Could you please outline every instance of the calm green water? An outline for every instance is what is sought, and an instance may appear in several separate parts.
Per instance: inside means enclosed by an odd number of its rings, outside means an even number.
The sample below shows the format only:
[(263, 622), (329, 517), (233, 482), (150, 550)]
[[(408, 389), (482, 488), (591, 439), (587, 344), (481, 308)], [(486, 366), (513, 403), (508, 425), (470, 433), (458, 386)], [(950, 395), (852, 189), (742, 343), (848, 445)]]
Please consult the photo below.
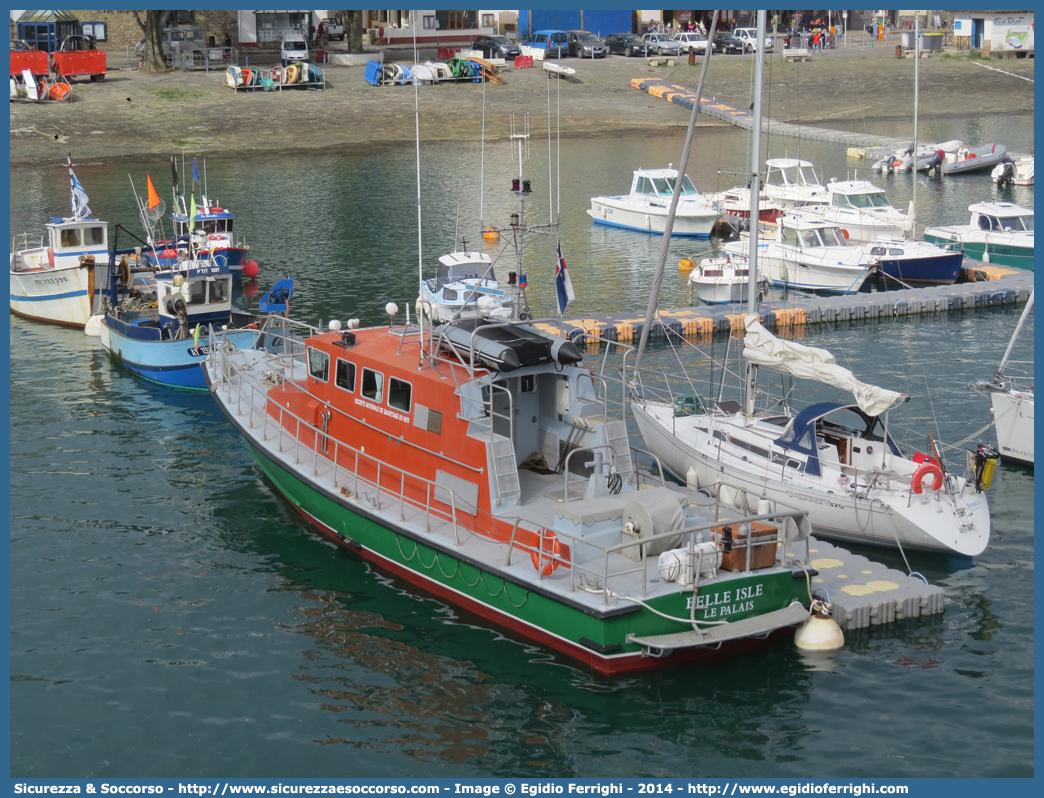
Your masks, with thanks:
[[(259, 476), (241, 440), (209, 398), (146, 384), (111, 364), (95, 338), (11, 317), (11, 771), (13, 776), (669, 776), (1028, 776), (1033, 774), (1033, 472), (1004, 466), (990, 494), (994, 528), (990, 549), (973, 562), (913, 556), (911, 565), (948, 591), (945, 615), (852, 633), (829, 671), (802, 660), (789, 642), (725, 664), (605, 681), (443, 604), (317, 538)], [(413, 150), (368, 157), (309, 156), (207, 161), (211, 193), (233, 210), (261, 268), (261, 290), (288, 272), (299, 278), (292, 313), (309, 322), (357, 315), (376, 322), (386, 300), (415, 298), (418, 256)], [(914, 394), (901, 419), (907, 439), (919, 442), (930, 427), (942, 441), (957, 441), (987, 423), (989, 404), (965, 385), (993, 373), (1019, 312), (1001, 308), (907, 321), (809, 330), (806, 341), (830, 348), (862, 378)], [(660, 239), (596, 227), (584, 213), (590, 195), (627, 190), (631, 169), (678, 161), (680, 136), (561, 142), (561, 238), (582, 313), (643, 310)], [(479, 246), (479, 150), (476, 142), (422, 148), (425, 264), (450, 249), (460, 233)], [(67, 208), (67, 176), (58, 167), (12, 174), (11, 232), (42, 229), (44, 217)], [(997, 195), (1032, 206), (1032, 188), (1001, 195), (983, 176), (930, 182), (917, 196), (922, 223), (963, 220), (969, 203)], [(100, 164), (76, 168), (97, 216), (137, 230), (125, 167)], [(718, 171), (745, 168), (746, 134), (729, 130), (701, 137), (689, 172), (700, 189), (715, 189)], [(484, 222), (504, 224), (516, 201), (506, 190), (514, 173), (506, 143), (487, 146)], [(1025, 151), (1032, 146), (1032, 119), (953, 122), (938, 138), (960, 136), (961, 125)], [(550, 313), (554, 240), (539, 240), (525, 255), (533, 305)], [(547, 219), (547, 148), (534, 121), (531, 214)], [(689, 302), (676, 260), (712, 244), (672, 242), (662, 306)], [(838, 178), (867, 165), (805, 143), (800, 154)], [(128, 168), (140, 190), (149, 171), (164, 197), (170, 169), (162, 157)], [(893, 203), (906, 205), (912, 177), (886, 178)], [(796, 154), (794, 140), (771, 142), (770, 155)], [(1015, 357), (1032, 359), (1032, 321)], [(862, 551), (897, 568), (903, 564), (892, 552)], [(709, 379), (710, 368), (693, 356), (696, 378)], [(703, 349), (723, 357), (724, 338)]]

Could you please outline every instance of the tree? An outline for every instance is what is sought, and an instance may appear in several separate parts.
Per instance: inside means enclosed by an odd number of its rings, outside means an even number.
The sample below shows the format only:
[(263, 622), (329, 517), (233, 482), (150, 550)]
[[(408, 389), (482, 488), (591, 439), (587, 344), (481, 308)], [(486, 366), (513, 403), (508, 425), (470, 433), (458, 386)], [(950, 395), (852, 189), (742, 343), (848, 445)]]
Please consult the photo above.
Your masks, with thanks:
[(350, 53), (363, 53), (362, 34), (363, 11), (359, 10), (342, 10), (340, 13), (345, 25), (347, 48)]
[(134, 9), (133, 13), (136, 21), (144, 34), (145, 47), (142, 59), (142, 70), (150, 72), (166, 71), (166, 60), (162, 47), (162, 34), (165, 20), (169, 12), (164, 10), (147, 10), (144, 22), (141, 18), (138, 11)]

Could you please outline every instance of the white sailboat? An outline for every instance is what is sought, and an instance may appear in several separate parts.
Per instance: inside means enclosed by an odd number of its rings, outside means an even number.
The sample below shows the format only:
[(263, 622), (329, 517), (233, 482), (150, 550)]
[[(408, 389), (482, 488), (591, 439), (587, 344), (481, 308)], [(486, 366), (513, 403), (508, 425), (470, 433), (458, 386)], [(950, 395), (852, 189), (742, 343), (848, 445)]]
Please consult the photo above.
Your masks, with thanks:
[[(826, 350), (783, 341), (770, 334), (758, 321), (756, 293), (750, 291), (743, 352), (747, 362), (743, 407), (735, 401), (720, 401), (709, 407), (698, 401), (670, 401), (677, 391), (658, 394), (647, 385), (632, 384), (631, 408), (648, 447), (670, 470), (690, 484), (716, 490), (720, 498), (730, 498), (739, 506), (798, 506), (807, 510), (814, 530), (824, 538), (974, 556), (983, 552), (990, 538), (990, 518), (982, 478), (995, 462), (980, 453), (964, 477), (948, 470), (937, 449), (930, 455), (905, 456), (888, 432), (888, 409), (908, 399), (906, 395), (861, 382)], [(767, 411), (755, 412), (756, 377), (759, 367), (816, 382), (851, 394), (845, 402), (819, 402), (794, 414), (786, 404), (777, 402)], [(760, 162), (761, 89), (760, 74), (755, 94), (753, 163)], [(756, 275), (759, 252), (756, 228), (751, 228), (750, 271)], [(693, 392), (689, 382), (684, 393)], [(757, 175), (752, 190), (757, 192)]]
[(992, 381), (979, 381), (972, 384), (972, 388), (989, 393), (992, 403), (992, 411), (1001, 458), (1029, 466), (1034, 466), (1034, 394), (1031, 375), (1026, 374), (1014, 375), (1005, 373), (1012, 350), (1026, 320), (1033, 307), (1034, 295), (1032, 291)]

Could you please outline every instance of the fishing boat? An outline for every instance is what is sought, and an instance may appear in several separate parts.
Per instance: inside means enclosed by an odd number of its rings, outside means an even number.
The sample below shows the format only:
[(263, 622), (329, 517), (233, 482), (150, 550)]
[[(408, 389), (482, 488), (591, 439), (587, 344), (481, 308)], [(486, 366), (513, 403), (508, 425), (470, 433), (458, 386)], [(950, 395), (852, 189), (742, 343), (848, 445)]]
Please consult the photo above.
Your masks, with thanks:
[(994, 264), (1033, 270), (1034, 233), (1033, 228), (1034, 210), (1009, 202), (984, 202), (969, 205), (970, 219), (968, 224), (930, 227), (924, 231), (924, 241), (963, 250), (968, 257)]
[(28, 247), (28, 234), (24, 235), (22, 249), (13, 249), (10, 258), (10, 310), (16, 314), (33, 319), (83, 328), (93, 311), (96, 291), (96, 269), (102, 268), (100, 284), (104, 284), (109, 262), (108, 245), (108, 223), (94, 218), (88, 205), (88, 197), (75, 175), (70, 160), (68, 164), (71, 200), (71, 215), (67, 217), (53, 217), (46, 225), (46, 243), (41, 239), (39, 246)]
[[(232, 277), (226, 266), (218, 264), (212, 258), (205, 260), (185, 260), (178, 267), (155, 273), (155, 300), (142, 303), (141, 298), (132, 295), (110, 305), (100, 324), (100, 342), (114, 359), (139, 376), (150, 381), (183, 389), (206, 390), (200, 365), (212, 352), (215, 331), (221, 331), (223, 345), (246, 349), (257, 345), (261, 334), (257, 317), (233, 310), (231, 300)], [(288, 286), (276, 285), (280, 291)], [(109, 291), (114, 296), (114, 284)], [(289, 286), (292, 292), (292, 277)]]
[(1029, 299), (1022, 313), (992, 381), (976, 381), (971, 387), (982, 392), (988, 393), (991, 399), (993, 419), (1001, 459), (1032, 467), (1034, 463), (1034, 392), (1032, 376), (1022, 369), (1017, 375), (1004, 371), (1009, 364), (1032, 365), (1032, 361), (1011, 361), (1010, 356), (1020, 332), (1033, 307), (1034, 295), (1032, 290)]
[(766, 160), (766, 173), (763, 188), (764, 194), (788, 211), (808, 204), (820, 204), (828, 201), (827, 188), (820, 184), (811, 162), (805, 160), (792, 158), (775, 158)]
[(892, 206), (883, 189), (865, 180), (850, 180), (844, 181), (830, 180), (826, 186), (827, 195), (822, 204), (806, 205), (801, 208), (801, 213), (809, 217), (818, 218), (842, 228), (851, 243), (868, 242), (884, 237), (890, 238), (903, 237), (910, 229), (910, 216)]
[(948, 156), (942, 164), (941, 169), (942, 174), (947, 175), (961, 174), (994, 167), (1006, 159), (1007, 155), (1006, 147), (1001, 144), (990, 143), (974, 149), (960, 148), (952, 157)]
[[(587, 213), (599, 224), (652, 233), (663, 233), (670, 203), (679, 173), (669, 165), (667, 169), (652, 170), (640, 169), (634, 171), (629, 195), (593, 197)], [(710, 202), (699, 193), (687, 175), (683, 175), (679, 200), (672, 235), (708, 238), (722, 212), (721, 206)]]
[[(767, 278), (772, 284), (787, 288), (845, 294), (858, 292), (876, 264), (862, 247), (849, 246), (841, 228), (834, 224), (792, 213), (778, 218), (775, 232), (768, 235), (763, 243), (759, 243), (759, 274)], [(722, 253), (733, 256), (749, 257), (750, 239), (748, 234), (741, 234), (740, 239), (726, 244), (722, 247)]]
[(1013, 160), (1009, 158), (996, 166), (991, 173), (992, 181), (998, 185), (1021, 186), (1034, 186), (1034, 161), (1033, 156)]
[[(722, 304), (742, 302), (747, 292), (749, 277), (749, 263), (747, 258), (727, 256), (703, 259), (690, 271), (688, 279), (690, 294), (694, 291), (702, 302), (709, 304)], [(758, 289), (762, 294), (767, 286), (767, 278), (760, 276)]]

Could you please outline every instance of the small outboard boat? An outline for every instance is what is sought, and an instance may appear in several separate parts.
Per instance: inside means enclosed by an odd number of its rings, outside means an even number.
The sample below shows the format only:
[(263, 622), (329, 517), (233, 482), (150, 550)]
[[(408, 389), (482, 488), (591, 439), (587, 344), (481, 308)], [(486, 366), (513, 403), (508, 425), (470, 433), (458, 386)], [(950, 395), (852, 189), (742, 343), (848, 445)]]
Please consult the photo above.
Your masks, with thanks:
[(992, 174), (993, 182), (1001, 186), (1034, 186), (1034, 168), (1033, 157), (1018, 159), (1017, 161), (1007, 158), (993, 169)]
[(958, 150), (952, 161), (948, 158), (946, 163), (942, 164), (941, 168), (942, 174), (957, 174), (975, 171), (985, 168), (991, 168), (1002, 162), (1007, 156), (1007, 151), (1005, 146), (1001, 144), (987, 144), (971, 150), (963, 149)]

